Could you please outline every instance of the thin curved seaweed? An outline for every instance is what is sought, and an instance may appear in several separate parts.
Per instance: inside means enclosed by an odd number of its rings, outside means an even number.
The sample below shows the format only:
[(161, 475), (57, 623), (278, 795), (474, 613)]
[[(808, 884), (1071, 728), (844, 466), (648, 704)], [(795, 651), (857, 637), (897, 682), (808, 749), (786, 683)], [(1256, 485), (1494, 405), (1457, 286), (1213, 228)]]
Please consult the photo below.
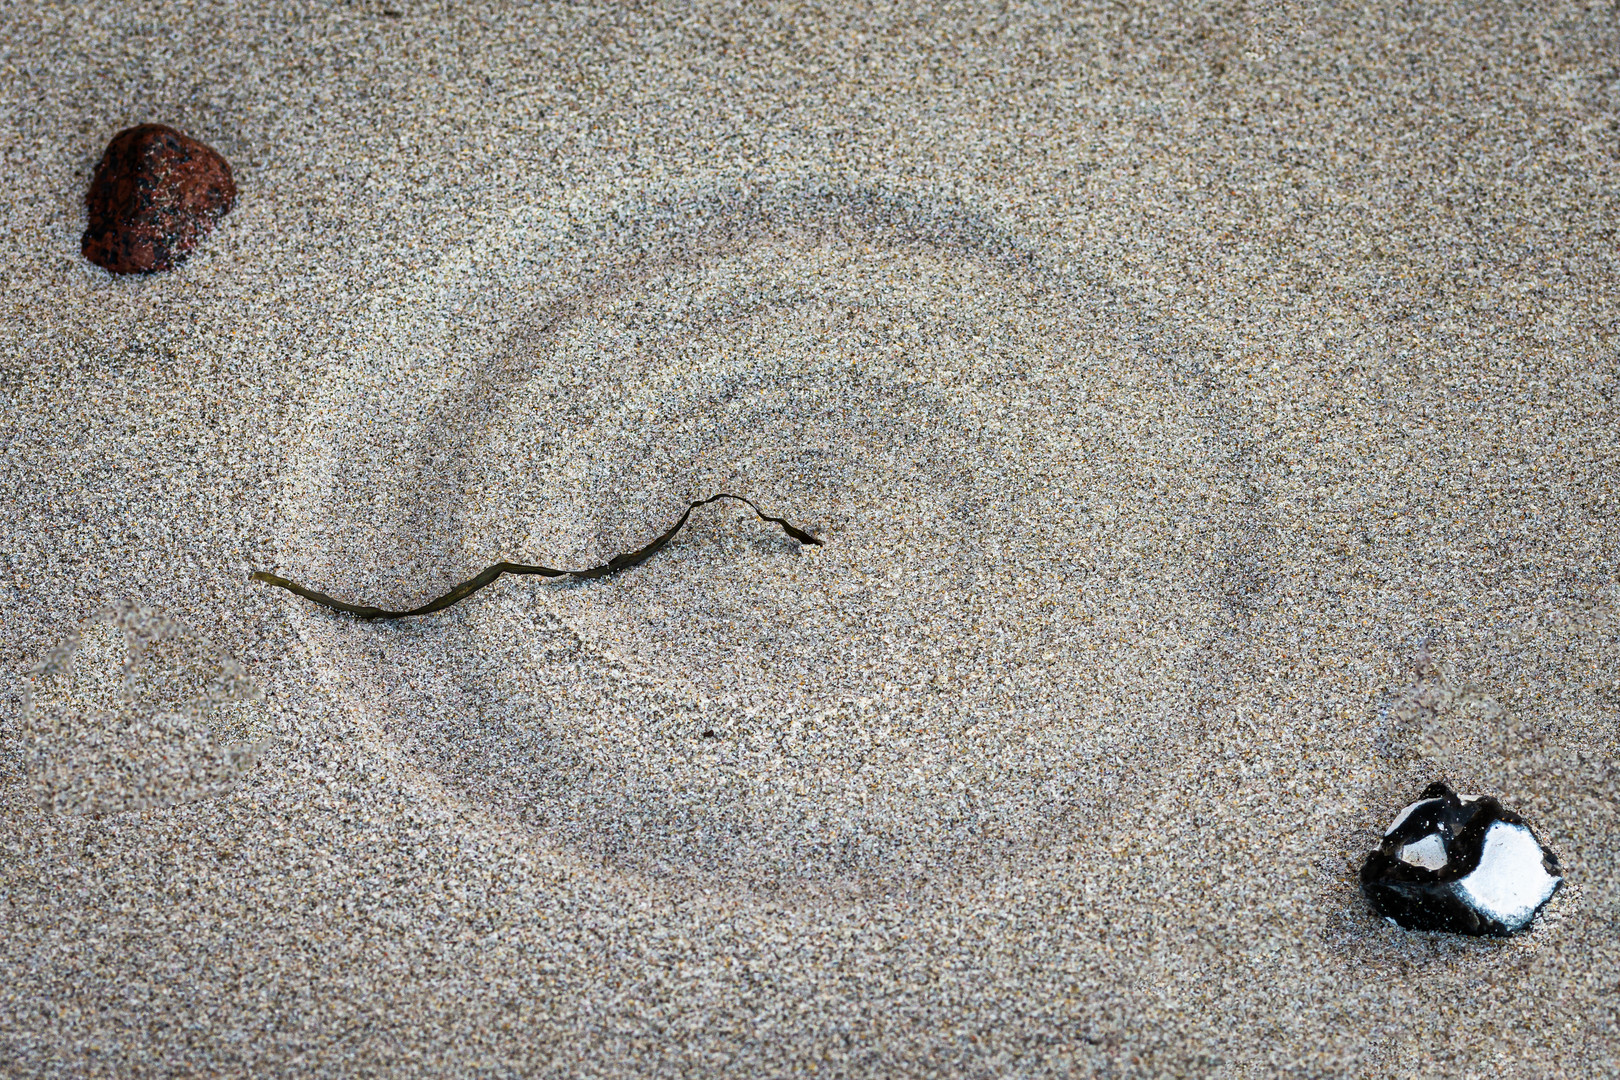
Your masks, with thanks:
[(641, 564), (670, 543), (687, 522), (694, 509), (724, 499), (740, 501), (750, 506), (761, 520), (779, 525), (787, 535), (802, 544), (820, 546), (824, 542), (781, 518), (767, 515), (748, 498), (728, 493), (719, 493), (709, 498), (691, 502), (678, 520), (667, 530), (648, 544), (633, 551), (616, 555), (605, 564), (584, 570), (566, 570), (503, 561), (489, 567), (473, 578), (456, 586), (443, 595), (415, 608), (397, 611), (344, 602), (266, 571), (254, 571), (249, 578), (285, 589), (309, 601), (363, 620), (391, 620), (435, 613), (456, 604), (506, 574), (543, 576), (548, 578), (569, 577), (580, 580), (604, 577)]

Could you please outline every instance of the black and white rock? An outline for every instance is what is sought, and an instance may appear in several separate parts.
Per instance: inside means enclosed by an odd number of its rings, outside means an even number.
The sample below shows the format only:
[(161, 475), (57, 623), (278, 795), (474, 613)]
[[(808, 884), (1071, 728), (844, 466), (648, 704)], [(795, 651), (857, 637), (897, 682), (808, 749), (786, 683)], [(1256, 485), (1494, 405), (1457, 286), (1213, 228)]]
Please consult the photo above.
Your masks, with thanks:
[(1389, 826), (1379, 847), (1369, 854), (1360, 872), (1361, 888), (1377, 912), (1391, 922), (1410, 930), (1443, 931), (1475, 935), (1508, 935), (1525, 928), (1562, 883), (1556, 855), (1541, 845), (1525, 821), (1490, 797), (1458, 797), (1445, 783), (1437, 782), (1426, 787), (1420, 800), (1402, 809)]

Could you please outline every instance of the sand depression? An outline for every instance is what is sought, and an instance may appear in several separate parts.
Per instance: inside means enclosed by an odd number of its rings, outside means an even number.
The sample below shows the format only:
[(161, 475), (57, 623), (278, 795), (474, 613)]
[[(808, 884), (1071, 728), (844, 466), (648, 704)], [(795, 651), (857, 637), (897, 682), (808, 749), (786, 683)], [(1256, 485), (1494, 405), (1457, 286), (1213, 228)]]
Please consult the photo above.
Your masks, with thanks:
[[(376, 738), (406, 750), (432, 784), (627, 872), (784, 889), (867, 891), (999, 870), (1080, 848), (1117, 801), (1152, 779), (1155, 756), (1198, 681), (1196, 654), (1212, 623), (1218, 507), (1208, 454), (1188, 403), (1130, 304), (959, 211), (876, 192), (729, 194), (616, 208), (602, 228), (601, 259), (568, 285), (492, 286), (477, 303), (502, 310), (502, 333), (467, 342), (452, 364), (414, 356), (406, 332), (372, 326), (374, 345), (333, 370), (326, 406), (311, 417), (303, 475), (290, 493), (284, 572), (347, 600), (415, 604), (499, 558), (581, 568), (642, 544), (673, 521), (687, 500), (728, 489), (822, 536), (825, 547), (805, 549), (735, 505), (703, 507), (675, 543), (646, 565), (604, 580), (566, 584), (508, 579), (449, 612), (401, 624), (363, 624), (308, 608), (303, 631), (332, 677), (374, 717)], [(1159, 737), (1122, 739), (1126, 716)]]

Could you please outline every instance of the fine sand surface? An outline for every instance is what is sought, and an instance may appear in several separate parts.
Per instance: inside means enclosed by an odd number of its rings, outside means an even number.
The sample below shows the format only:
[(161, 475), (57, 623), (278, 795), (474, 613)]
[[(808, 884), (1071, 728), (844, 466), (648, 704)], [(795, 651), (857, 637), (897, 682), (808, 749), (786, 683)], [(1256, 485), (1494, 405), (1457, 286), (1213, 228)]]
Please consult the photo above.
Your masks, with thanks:
[[(340, 2), (289, 5), (8, 4), (0, 15), (0, 238), (0, 1076), (1594, 1077), (1620, 1075), (1620, 73), (1620, 15), (1612, 4), (1141, 8), (507, 5)], [(1355, 873), (1394, 812), (1439, 778), (1520, 811), (1566, 866), (1566, 884), (1526, 935), (1495, 941), (1399, 931), (1366, 908)], [(114, 131), (147, 120), (174, 124), (233, 163), (241, 202), (179, 270), (115, 279), (78, 256), (89, 172)], [(647, 564), (597, 581), (508, 578), (434, 617), (363, 624), (247, 578), (265, 569), (352, 601), (409, 607), (503, 559), (584, 568), (641, 545), (716, 490), (744, 494), (826, 541), (804, 548), (736, 503), (714, 503)]]

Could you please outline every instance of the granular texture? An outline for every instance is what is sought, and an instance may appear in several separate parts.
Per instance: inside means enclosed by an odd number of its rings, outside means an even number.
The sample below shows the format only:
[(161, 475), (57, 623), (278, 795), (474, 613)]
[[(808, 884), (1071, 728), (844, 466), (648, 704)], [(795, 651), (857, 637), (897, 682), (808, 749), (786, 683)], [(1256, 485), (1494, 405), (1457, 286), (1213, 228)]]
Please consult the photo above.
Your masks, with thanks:
[[(1610, 1077), (1620, 1052), (1620, 164), (1620, 22), (1609, 5), (1442, 0), (1419, 4), (388, 3), (97, 4), (44, 0), (0, 8), (4, 260), (0, 274), (0, 1077), (740, 1078)], [(1362, 896), (1357, 871), (1400, 807), (1441, 777), (1459, 794), (1497, 795), (1557, 857), (1564, 882), (1523, 933), (1480, 938), (1390, 927)], [(118, 278), (75, 256), (94, 146), (147, 117), (203, 138), (229, 157), (245, 198), (179, 273)], [(579, 569), (636, 549), (714, 491), (743, 493), (825, 543), (803, 546), (738, 503), (704, 506), (655, 558), (601, 579), (507, 578), (430, 617), (364, 622), (245, 578), (259, 569), (348, 600), (407, 610), (502, 560)], [(189, 632), (150, 644), (92, 616), (121, 597)], [(264, 696), (219, 704), (227, 655)]]

